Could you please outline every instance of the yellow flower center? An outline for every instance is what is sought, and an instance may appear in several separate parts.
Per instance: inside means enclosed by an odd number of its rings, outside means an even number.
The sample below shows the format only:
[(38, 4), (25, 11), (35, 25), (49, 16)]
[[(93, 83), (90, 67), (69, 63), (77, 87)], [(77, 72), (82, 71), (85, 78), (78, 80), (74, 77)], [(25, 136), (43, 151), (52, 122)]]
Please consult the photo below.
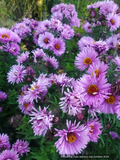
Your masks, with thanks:
[(33, 89), (38, 87), (36, 85), (35, 86), (34, 84), (34, 88), (32, 86), (31, 90), (35, 90)]
[(27, 108), (29, 104), (27, 102), (26, 104), (25, 102), (24, 107)]
[(94, 129), (94, 126), (92, 125), (90, 125), (91, 129), (92, 130), (88, 132), (93, 133)]
[(76, 141), (76, 137), (74, 133), (71, 132), (67, 134), (68, 142), (71, 143), (75, 142)]
[(45, 38), (44, 41), (45, 43), (49, 43), (49, 39), (47, 38)]
[(98, 77), (99, 77), (100, 72), (97, 68), (94, 72), (93, 74), (92, 72), (92, 75), (93, 77), (95, 72), (97, 78)]
[(91, 59), (88, 57), (87, 56), (84, 60), (84, 64), (88, 65), (92, 63), (92, 59)]
[(88, 26), (89, 30), (91, 27), (92, 26)]
[(115, 20), (111, 19), (110, 21), (113, 26), (115, 24)]
[(6, 34), (2, 34), (1, 37), (4, 39), (8, 39), (10, 37)]
[(96, 95), (96, 94), (98, 91), (98, 89), (96, 85), (91, 85), (87, 88), (87, 92), (91, 95)]
[(22, 25), (18, 27), (20, 27), (20, 28), (24, 26)]
[(54, 47), (58, 50), (60, 48), (59, 44), (56, 44)]
[(24, 92), (22, 92), (21, 95), (22, 97), (24, 94)]
[(115, 97), (112, 95), (107, 96), (110, 97), (106, 99), (107, 103), (109, 104), (113, 104), (115, 101)]

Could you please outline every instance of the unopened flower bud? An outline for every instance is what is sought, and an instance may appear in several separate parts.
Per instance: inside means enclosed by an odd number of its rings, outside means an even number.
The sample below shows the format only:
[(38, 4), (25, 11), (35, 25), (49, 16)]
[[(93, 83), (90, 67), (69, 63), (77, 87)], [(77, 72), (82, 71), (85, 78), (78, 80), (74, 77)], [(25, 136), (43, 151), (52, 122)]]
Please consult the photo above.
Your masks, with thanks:
[(78, 119), (81, 120), (85, 117), (84, 116), (82, 113), (78, 113), (77, 116)]

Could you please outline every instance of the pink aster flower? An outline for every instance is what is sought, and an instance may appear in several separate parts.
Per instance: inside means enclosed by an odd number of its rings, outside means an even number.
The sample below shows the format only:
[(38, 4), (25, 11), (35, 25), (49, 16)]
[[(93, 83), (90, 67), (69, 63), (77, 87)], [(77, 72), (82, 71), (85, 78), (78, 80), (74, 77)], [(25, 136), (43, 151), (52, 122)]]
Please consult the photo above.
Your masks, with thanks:
[(37, 64), (37, 59), (38, 59), (42, 57), (42, 58), (46, 56), (46, 55), (43, 50), (44, 49), (41, 49), (37, 48), (37, 49), (32, 51), (35, 64), (36, 62)]
[(108, 26), (110, 27), (110, 31), (118, 30), (116, 29), (120, 27), (120, 17), (116, 14), (112, 13), (108, 15), (106, 19), (107, 19)]
[(84, 47), (88, 47), (86, 46), (91, 47), (93, 46), (93, 42), (94, 42), (96, 41), (92, 38), (88, 36), (85, 36), (83, 37), (79, 40), (77, 44), (78, 44), (78, 46), (80, 49), (81, 51)]
[(98, 55), (96, 51), (91, 47), (84, 47), (82, 51), (78, 54), (75, 60), (75, 65), (78, 69), (82, 71), (86, 69), (87, 67), (93, 63), (99, 62), (98, 61), (97, 55)]
[(17, 85), (18, 83), (23, 81), (24, 77), (26, 74), (26, 70), (23, 69), (26, 68), (22, 65), (14, 65), (10, 68), (12, 69), (9, 71), (7, 76), (8, 82), (10, 82), (14, 84), (16, 81)]
[(0, 91), (0, 101), (6, 99), (7, 98), (7, 94), (4, 92)]
[(63, 25), (64, 27), (63, 31), (62, 31), (60, 36), (64, 39), (72, 39), (70, 38), (74, 36), (74, 34), (75, 34), (73, 29), (68, 25), (65, 24)]
[(19, 63), (18, 64), (22, 63), (28, 59), (30, 53), (26, 51), (24, 54), (24, 51), (21, 55), (17, 56), (17, 60), (15, 60)]
[(93, 43), (93, 47), (97, 53), (101, 55), (101, 54), (106, 53), (107, 50), (108, 52), (109, 48), (105, 41), (100, 40), (98, 41), (97, 41)]
[(116, 35), (115, 35), (113, 36), (112, 36), (106, 39), (106, 42), (109, 48), (114, 48), (115, 50), (118, 40)]
[(119, 104), (120, 96), (117, 96), (111, 93), (107, 96), (109, 97), (105, 99), (101, 105), (102, 106), (101, 111), (106, 114), (112, 114), (116, 113), (116, 110), (118, 109), (116, 109)]
[(18, 34), (18, 35), (21, 39), (25, 39), (23, 38), (26, 37), (29, 33), (30, 35), (31, 30), (30, 27), (25, 24), (25, 22), (19, 22), (21, 23), (16, 23), (14, 26), (13, 25), (11, 30), (17, 34)]
[(87, 126), (88, 130), (89, 130), (88, 135), (90, 139), (90, 141), (97, 142), (97, 138), (98, 140), (100, 133), (101, 135), (102, 130), (101, 132), (102, 126), (100, 122), (99, 122), (97, 118), (91, 121), (88, 120), (87, 122)]
[(37, 98), (41, 99), (41, 97), (42, 97), (47, 93), (48, 89), (49, 86), (50, 88), (50, 83), (49, 78), (46, 78), (46, 75), (42, 74), (35, 80), (37, 81), (32, 83), (30, 89), (29, 87), (27, 92), (26, 90), (25, 93), (24, 97), (23, 97), (26, 102), (28, 101), (32, 103), (34, 99), (35, 99), (37, 103)]
[(20, 102), (18, 106), (22, 113), (27, 114), (25, 115), (30, 115), (30, 114), (33, 109), (34, 105), (33, 101), (32, 103), (27, 101), (27, 103), (23, 98), (23, 101), (21, 105)]
[(48, 64), (49, 66), (50, 64), (53, 68), (57, 69), (58, 67), (58, 62), (56, 58), (54, 57), (45, 56), (43, 59), (44, 62), (45, 60)]
[(108, 72), (106, 72), (108, 68), (109, 67), (105, 64), (103, 63), (105, 62), (102, 62), (98, 61), (97, 63), (92, 63), (89, 67), (88, 71), (86, 72), (89, 73), (91, 75), (96, 77), (97, 78), (103, 75), (106, 76), (104, 75)]
[(32, 122), (32, 128), (35, 135), (37, 135), (41, 136), (41, 135), (45, 136), (45, 135), (49, 128), (50, 131), (53, 124), (52, 123), (54, 115), (51, 114), (51, 112), (50, 110), (47, 114), (47, 110), (48, 106), (47, 109), (45, 106), (43, 110), (42, 111), (40, 105), (39, 107), (39, 111), (37, 111), (34, 107), (33, 110), (34, 110), (30, 116), (31, 120), (29, 122), (33, 121)]
[(82, 113), (83, 108), (82, 108), (84, 100), (84, 96), (82, 94), (72, 91), (74, 92), (70, 92), (69, 89), (67, 91), (69, 92), (64, 92), (65, 97), (60, 98), (59, 106), (60, 106), (63, 112), (64, 113), (68, 112), (69, 115), (73, 115), (74, 116), (78, 114), (78, 113)]
[(62, 130), (54, 129), (59, 133), (55, 134), (55, 137), (59, 136), (60, 137), (56, 143), (55, 141), (55, 145), (57, 149), (58, 152), (59, 150), (59, 154), (62, 155), (73, 155), (77, 154), (76, 155), (81, 153), (83, 151), (81, 150), (86, 148), (89, 141), (88, 133), (88, 129), (83, 125), (79, 126), (80, 122), (76, 125), (76, 121), (75, 120), (73, 124), (71, 124), (71, 121), (66, 120), (66, 123), (68, 130), (64, 129)]
[(38, 40), (38, 44), (39, 46), (45, 48), (43, 49), (48, 49), (51, 45), (52, 42), (54, 38), (54, 35), (52, 33), (46, 32), (44, 34), (40, 34)]
[(27, 91), (29, 87), (29, 85), (24, 85), (21, 89), (21, 93), (18, 97), (18, 100), (17, 100), (19, 104), (23, 104), (23, 100), (25, 100), (23, 98), (25, 94), (25, 91)]
[(9, 41), (16, 42), (20, 43), (21, 39), (20, 38), (17, 34), (10, 30), (6, 28), (0, 28), (0, 40), (2, 43), (9, 42)]
[(20, 160), (19, 157), (19, 156), (16, 151), (15, 152), (12, 148), (11, 150), (4, 150), (0, 155), (0, 160)]
[(86, 75), (84, 75), (80, 80), (78, 84), (82, 86), (84, 90), (83, 94), (85, 94), (84, 97), (86, 105), (90, 106), (91, 105), (96, 106), (94, 107), (101, 106), (101, 104), (104, 100), (104, 99), (108, 97), (107, 95), (109, 95), (108, 90), (110, 90), (111, 85), (108, 83), (107, 82), (107, 78), (106, 80), (104, 76), (103, 76), (99, 78), (93, 77)]
[(19, 155), (23, 156), (24, 153), (28, 154), (26, 153), (30, 152), (30, 148), (28, 147), (29, 143), (28, 142), (23, 140), (23, 141), (18, 139), (12, 146), (12, 149), (18, 153)]
[(4, 134), (0, 134), (0, 151), (7, 149), (10, 149), (10, 144), (8, 135), (3, 133)]
[(50, 28), (51, 28), (56, 31), (59, 32), (63, 30), (63, 26), (61, 21), (56, 19), (51, 19), (50, 24)]
[(92, 25), (88, 22), (87, 22), (82, 26), (82, 30), (83, 29), (88, 33), (90, 33), (92, 31), (92, 27), (91, 29)]
[(51, 48), (54, 52), (54, 53), (56, 56), (60, 56), (60, 55), (64, 54), (65, 50), (65, 45), (64, 41), (60, 38), (54, 38), (52, 43)]
[(18, 44), (13, 42), (9, 43), (8, 43), (3, 46), (4, 47), (4, 51), (6, 51), (10, 53), (10, 54), (15, 56), (19, 54), (20, 50), (20, 48)]

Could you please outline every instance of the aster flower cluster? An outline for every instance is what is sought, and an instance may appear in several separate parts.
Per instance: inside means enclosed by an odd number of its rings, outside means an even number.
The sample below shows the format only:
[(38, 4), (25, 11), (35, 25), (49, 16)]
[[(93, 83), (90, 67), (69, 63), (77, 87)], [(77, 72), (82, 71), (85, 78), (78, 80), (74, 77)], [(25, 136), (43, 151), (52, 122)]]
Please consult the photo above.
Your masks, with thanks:
[(18, 44), (19, 42), (20, 44), (21, 40), (19, 36), (11, 30), (10, 30), (6, 28), (0, 28), (0, 44), (2, 48), (2, 50), (8, 52), (10, 54), (15, 56), (19, 54), (20, 48)]
[(29, 151), (30, 153), (30, 148), (28, 147), (29, 143), (27, 141), (23, 141), (18, 139), (12, 146), (12, 149), (10, 146), (9, 137), (8, 135), (3, 133), (4, 134), (0, 134), (0, 153), (1, 151), (0, 155), (0, 159), (2, 160), (9, 159), (13, 160), (17, 160), (21, 159), (19, 157), (19, 155), (23, 156), (24, 153), (28, 154)]
[(89, 12), (90, 18), (91, 16), (91, 21), (89, 22), (90, 21), (85, 21), (82, 27), (87, 33), (93, 32), (91, 31), (95, 28), (93, 27), (100, 26), (108, 26), (108, 27), (110, 31), (114, 31), (118, 29), (120, 26), (120, 16), (118, 12), (118, 10), (119, 6), (112, 0), (108, 1), (100, 1), (93, 3), (95, 4), (87, 5), (87, 8)]
[[(81, 154), (82, 150), (86, 148), (89, 143), (94, 142), (101, 143), (100, 134), (102, 137), (102, 131), (104, 128), (104, 123), (101, 124), (100, 115), (103, 114), (116, 114), (118, 119), (120, 119), (120, 92), (114, 92), (112, 86), (112, 82), (116, 81), (116, 84), (119, 83), (120, 59), (119, 55), (116, 56), (116, 53), (119, 48), (120, 34), (115, 35), (113, 31), (116, 31), (119, 26), (119, 15), (117, 12), (118, 6), (112, 1), (104, 1), (89, 5), (87, 7), (92, 18), (92, 23), (87, 21), (83, 24), (82, 28), (89, 34), (77, 40), (78, 48), (73, 56), (74, 57), (65, 55), (65, 51), (67, 50), (67, 42), (75, 36), (75, 31), (73, 27), (80, 27), (80, 21), (77, 17), (74, 5), (69, 4), (69, 5), (62, 3), (54, 6), (51, 10), (52, 14), (50, 20), (38, 21), (31, 19), (23, 18), (23, 21), (13, 26), (11, 30), (4, 29), (2, 28), (0, 32), (1, 39), (0, 39), (5, 51), (7, 51), (9, 47), (9, 52), (16, 56), (16, 64), (12, 66), (10, 70), (7, 74), (7, 79), (9, 83), (11, 83), (20, 88), (17, 99), (19, 109), (25, 116), (29, 118), (29, 123), (33, 131), (34, 136), (41, 136), (46, 137), (50, 133), (54, 137), (60, 137), (55, 143), (56, 150), (61, 155), (66, 155), (71, 156)], [(12, 145), (12, 149), (10, 150), (9, 136), (2, 134), (0, 140), (0, 148), (2, 152), (0, 155), (0, 159), (5, 159), (18, 160), (20, 155), (21, 157), (25, 153), (27, 154), (30, 150), (28, 142), (19, 139)], [(95, 37), (92, 33), (93, 29), (91, 28), (97, 28), (97, 26), (103, 25), (103, 22), (108, 25), (105, 29), (101, 37)], [(28, 41), (26, 45), (28, 51), (22, 51), (17, 45), (21, 39), (23, 44), (29, 37), (33, 40), (32, 45)], [(69, 62), (62, 66), (64, 60), (63, 56), (67, 62), (68, 57), (73, 60), (74, 69), (72, 74), (68, 74), (71, 72), (71, 67)], [(7, 97), (6, 93), (0, 92), (0, 100), (8, 98)], [(115, 73), (111, 74), (115, 77), (110, 77), (109, 70), (113, 67)], [(118, 138), (118, 136), (113, 132), (109, 132), (112, 138)], [(112, 34), (107, 34), (108, 26)], [(67, 130), (64, 126), (64, 121), (66, 119)], [(107, 57), (106, 61), (101, 58)], [(98, 15), (100, 20), (96, 20)]]

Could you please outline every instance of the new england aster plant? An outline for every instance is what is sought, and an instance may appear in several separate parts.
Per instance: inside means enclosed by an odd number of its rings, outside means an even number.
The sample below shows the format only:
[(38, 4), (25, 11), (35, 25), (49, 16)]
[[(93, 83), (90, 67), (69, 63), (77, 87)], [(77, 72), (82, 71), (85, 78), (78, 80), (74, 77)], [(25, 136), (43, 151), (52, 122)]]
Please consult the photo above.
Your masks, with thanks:
[[(112, 1), (101, 1), (87, 6), (90, 15), (91, 21), (85, 21), (82, 27), (81, 25), (74, 5), (62, 3), (54, 6), (51, 10), (52, 14), (50, 20), (37, 21), (30, 19), (24, 18), (23, 21), (14, 25), (11, 30), (3, 28), (0, 29), (0, 37), (1, 45), (6, 52), (7, 52), (6, 48), (10, 46), (14, 48), (20, 42), (26, 46), (26, 50), (21, 46), (21, 50), (16, 48), (17, 53), (12, 55), (16, 56), (15, 64), (11, 66), (10, 70), (7, 74), (7, 81), (19, 89), (17, 97), (18, 106), (16, 106), (19, 112), (24, 116), (22, 125), (17, 128), (20, 133), (26, 131), (25, 139), (30, 139), (30, 149), (27, 142), (18, 139), (12, 146), (11, 151), (7, 134), (4, 143), (0, 139), (0, 143), (4, 145), (3, 151), (0, 155), (3, 159), (19, 159), (18, 157), (31, 150), (31, 156), (35, 158), (38, 153), (38, 158), (51, 155), (54, 151), (55, 155), (68, 156), (84, 155), (99, 154), (93, 149), (97, 147), (100, 151), (99, 155), (106, 154), (105, 145), (106, 143), (109, 149), (113, 147), (113, 146), (117, 148), (113, 153), (117, 155), (119, 151), (117, 150), (119, 146), (118, 143), (112, 140), (111, 132), (116, 133), (119, 137), (120, 133), (117, 134), (115, 128), (119, 129), (120, 109), (120, 83), (119, 78), (120, 58), (117, 54), (120, 39), (120, 35), (117, 31), (120, 25), (119, 19), (118, 6)], [(81, 37), (77, 37), (76, 28), (85, 30), (86, 34)], [(104, 26), (96, 38), (97, 30), (98, 28), (103, 27), (104, 22)], [(106, 123), (109, 123), (110, 127), (105, 127)], [(47, 154), (43, 153), (45, 149)], [(40, 148), (35, 152), (36, 148)], [(74, 51), (74, 53), (69, 52)]]

